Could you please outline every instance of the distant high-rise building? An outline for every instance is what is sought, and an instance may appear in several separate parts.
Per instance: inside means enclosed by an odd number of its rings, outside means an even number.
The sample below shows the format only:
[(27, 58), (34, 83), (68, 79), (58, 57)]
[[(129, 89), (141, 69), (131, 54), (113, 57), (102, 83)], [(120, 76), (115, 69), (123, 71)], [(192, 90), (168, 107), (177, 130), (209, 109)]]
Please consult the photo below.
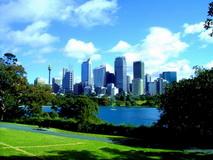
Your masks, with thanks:
[(127, 74), (127, 70), (126, 61), (125, 57), (117, 57), (115, 60), (114, 66), (115, 74), (115, 84), (118, 89), (119, 87), (120, 92), (121, 91), (127, 92), (127, 79), (126, 81)]
[(173, 71), (166, 71), (168, 72), (164, 72), (161, 74), (161, 78), (162, 78), (166, 80), (170, 83), (178, 81), (177, 80), (177, 72)]
[(144, 85), (145, 87), (144, 80), (144, 63), (141, 61), (137, 61), (133, 62), (133, 74), (132, 89), (134, 95), (138, 96), (144, 94), (144, 87), (145, 89)]
[(168, 84), (168, 81), (164, 80), (166, 79), (161, 78), (157, 78), (157, 93), (160, 94), (164, 94), (165, 92), (166, 85)]
[(40, 77), (37, 77), (34, 81), (34, 85), (45, 85), (45, 80)]
[(157, 81), (156, 80), (153, 82), (148, 82), (148, 94), (152, 96), (156, 95), (157, 93)]
[(78, 95), (83, 94), (84, 90), (83, 89), (82, 83), (78, 83), (74, 84), (74, 94)]
[(61, 79), (56, 78), (52, 78), (52, 91), (55, 93), (59, 93), (61, 88)]
[(144, 81), (140, 78), (135, 78), (134, 80), (133, 78), (132, 85), (132, 89), (133, 95), (138, 96), (145, 94), (144, 93)]
[(144, 84), (144, 88), (145, 92), (144, 90), (145, 94), (148, 94), (148, 85), (150, 81), (151, 83), (151, 76), (148, 74), (145, 75)]
[(133, 79), (140, 78), (143, 80), (144, 80), (144, 62), (140, 61), (137, 61), (133, 62)]
[(74, 76), (73, 71), (67, 69), (63, 69), (62, 85), (62, 88), (65, 93), (69, 93), (73, 91)]
[(112, 97), (116, 95), (118, 92), (118, 87), (117, 89), (114, 85), (114, 83), (111, 83), (107, 84), (107, 92), (106, 92), (108, 96)]
[(127, 75), (127, 92), (130, 92), (130, 77), (131, 76)]
[(83, 62), (81, 66), (81, 81), (84, 86), (87, 86), (92, 85), (92, 78), (91, 73), (92, 75), (91, 70), (91, 61), (89, 58), (88, 60)]
[(95, 87), (104, 87), (106, 82), (106, 66), (101, 66), (97, 68), (96, 68), (93, 70), (94, 84)]
[(106, 72), (106, 87), (108, 83), (109, 84), (112, 83), (115, 84), (115, 77), (114, 73)]

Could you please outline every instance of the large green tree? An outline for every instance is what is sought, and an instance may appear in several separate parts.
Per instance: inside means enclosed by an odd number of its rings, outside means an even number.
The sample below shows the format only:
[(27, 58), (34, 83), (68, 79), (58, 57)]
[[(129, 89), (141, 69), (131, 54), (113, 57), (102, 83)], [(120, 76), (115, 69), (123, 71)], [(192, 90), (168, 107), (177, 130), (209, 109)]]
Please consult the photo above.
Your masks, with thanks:
[(203, 69), (197, 68), (195, 73), (195, 77), (191, 79), (185, 79), (173, 84), (167, 88), (165, 95), (162, 95), (161, 100), (161, 107), (162, 115), (160, 120), (158, 124), (165, 127), (175, 130), (180, 133), (187, 130), (194, 130), (198, 131), (202, 135), (213, 134), (213, 68), (209, 70), (207, 69)]
[(92, 100), (88, 97), (84, 96), (77, 96), (73, 97), (69, 96), (65, 97), (66, 96), (62, 96), (61, 99), (59, 106), (60, 108), (60, 115), (63, 117), (70, 118), (74, 118), (79, 121), (82, 122), (87, 122), (96, 118), (96, 115), (98, 111), (98, 104)]
[(26, 73), (23, 67), (22, 66), (17, 64), (17, 60), (16, 56), (11, 53), (5, 53), (3, 57), (3, 58), (0, 59), (0, 112), (1, 120), (12, 118), (23, 115), (22, 109), (18, 106), (22, 105), (22, 101), (21, 97), (22, 97), (26, 89), (27, 85)]
[(46, 105), (50, 105), (51, 102), (54, 97), (55, 96), (51, 93), (51, 89), (49, 85), (28, 85), (26, 89), (25, 93), (22, 97), (22, 100), (25, 107), (26, 115), (31, 116), (39, 116), (42, 112), (42, 106)]

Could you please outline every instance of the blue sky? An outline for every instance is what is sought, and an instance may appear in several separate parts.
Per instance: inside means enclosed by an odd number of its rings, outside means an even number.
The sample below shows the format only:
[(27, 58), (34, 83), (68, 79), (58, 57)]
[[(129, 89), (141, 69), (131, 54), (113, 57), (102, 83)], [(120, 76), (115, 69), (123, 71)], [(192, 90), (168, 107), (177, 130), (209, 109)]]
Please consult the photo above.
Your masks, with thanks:
[(114, 61), (115, 57), (120, 56), (126, 56), (128, 67), (128, 74), (132, 77), (132, 63), (136, 60), (141, 60), (145, 62), (145, 72), (150, 74), (155, 78), (161, 71), (177, 71), (179, 79), (190, 77), (193, 73), (192, 67), (196, 65), (207, 67), (213, 67), (213, 38), (208, 36), (208, 31), (203, 30), (203, 23), (207, 17), (208, 3), (212, 0), (117, 0), (20, 0), (0, 0), (0, 51), (2, 55), (6, 52), (12, 52), (18, 57), (19, 63), (25, 67), (27, 74), (27, 78), (31, 84), (36, 77), (41, 77), (47, 81), (48, 73), (47, 68), (49, 64), (52, 66), (52, 77), (61, 77), (62, 67), (73, 67), (76, 82), (80, 80), (81, 62), (90, 57), (92, 60), (92, 67), (95, 68), (102, 64), (106, 65), (108, 71), (113, 71)]

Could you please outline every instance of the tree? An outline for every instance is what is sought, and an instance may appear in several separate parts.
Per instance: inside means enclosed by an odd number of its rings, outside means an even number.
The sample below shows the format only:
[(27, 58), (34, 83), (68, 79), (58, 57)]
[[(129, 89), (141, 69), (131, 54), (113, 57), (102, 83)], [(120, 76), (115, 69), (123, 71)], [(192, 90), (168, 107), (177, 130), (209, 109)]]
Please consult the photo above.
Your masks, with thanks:
[(17, 64), (17, 60), (16, 56), (11, 53), (5, 53), (3, 57), (3, 58), (0, 59), (0, 110), (1, 120), (4, 120), (4, 117), (9, 118), (13, 118), (19, 116), (23, 114), (22, 108), (18, 107), (22, 105), (21, 97), (22, 97), (25, 91), (27, 84), (27, 80), (25, 76), (27, 74), (22, 66)]
[(51, 92), (51, 88), (47, 85), (28, 85), (26, 89), (25, 93), (22, 98), (23, 103), (26, 109), (25, 110), (28, 116), (36, 116), (41, 115), (42, 110), (42, 106), (46, 105), (51, 103), (51, 102), (54, 97), (54, 96)]
[(208, 16), (205, 22), (204, 27), (206, 30), (211, 30), (210, 36), (213, 36), (213, 2), (209, 3), (209, 5)]
[(189, 130), (194, 130), (198, 131), (200, 135), (206, 135), (213, 134), (213, 76), (213, 68), (209, 70), (205, 69), (197, 68), (195, 77), (191, 79), (185, 79), (173, 84), (167, 88), (165, 95), (162, 95), (160, 101), (161, 105), (160, 106), (162, 113), (160, 121), (159, 120), (158, 125), (166, 127), (175, 130), (179, 133)]
[(62, 116), (68, 118), (74, 118), (79, 121), (83, 123), (83, 122), (87, 122), (96, 118), (96, 114), (98, 110), (98, 104), (94, 102), (94, 101), (89, 98), (85, 96), (79, 96), (75, 97), (62, 97), (61, 104), (59, 105), (60, 109), (59, 108), (60, 112), (59, 111), (60, 116)]

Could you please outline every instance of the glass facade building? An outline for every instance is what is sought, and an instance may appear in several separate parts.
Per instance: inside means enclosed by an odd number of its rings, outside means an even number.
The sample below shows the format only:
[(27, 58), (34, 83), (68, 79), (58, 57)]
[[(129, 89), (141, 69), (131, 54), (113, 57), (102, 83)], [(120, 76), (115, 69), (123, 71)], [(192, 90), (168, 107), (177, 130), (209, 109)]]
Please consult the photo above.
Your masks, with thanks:
[(178, 81), (177, 80), (177, 73), (174, 71), (166, 71), (168, 72), (164, 72), (161, 74), (161, 78), (165, 79), (166, 80), (170, 83)]
[(105, 86), (106, 78), (106, 66), (101, 66), (99, 67), (94, 69), (93, 71), (94, 83), (94, 87), (104, 87)]
[(140, 78), (143, 80), (144, 80), (144, 62), (140, 61), (137, 61), (133, 62), (133, 79)]
[(62, 84), (62, 88), (65, 93), (69, 93), (74, 91), (73, 90), (74, 78), (73, 71), (67, 69), (63, 69), (63, 75)]
[(115, 74), (115, 86), (121, 91), (127, 92), (127, 68), (126, 61), (125, 57), (117, 57), (115, 60), (114, 66)]
[(91, 61), (89, 58), (88, 60), (83, 62), (81, 66), (81, 81), (84, 86), (92, 85), (91, 70)]

